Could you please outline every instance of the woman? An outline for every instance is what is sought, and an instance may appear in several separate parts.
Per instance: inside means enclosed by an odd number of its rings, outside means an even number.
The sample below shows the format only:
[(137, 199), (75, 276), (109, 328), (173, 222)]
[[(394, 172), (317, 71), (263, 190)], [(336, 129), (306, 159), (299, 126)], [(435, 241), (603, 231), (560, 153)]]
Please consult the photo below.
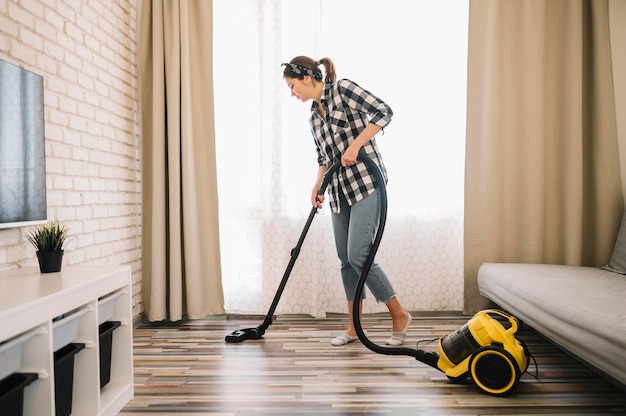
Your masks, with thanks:
[[(310, 126), (316, 146), (319, 169), (311, 195), (312, 205), (321, 208), (325, 198), (318, 193), (328, 167), (340, 159), (344, 169), (339, 170), (330, 182), (329, 195), (337, 254), (341, 262), (341, 274), (348, 305), (350, 324), (346, 331), (331, 341), (334, 346), (344, 345), (357, 339), (352, 316), (355, 289), (375, 235), (380, 215), (380, 192), (377, 188), (374, 176), (368, 172), (365, 163), (356, 159), (360, 153), (369, 157), (379, 166), (386, 180), (386, 171), (374, 136), (390, 122), (393, 114), (390, 107), (381, 100), (352, 81), (345, 79), (337, 81), (334, 64), (328, 57), (317, 61), (305, 56), (298, 56), (285, 65), (283, 76), (293, 96), (303, 102), (311, 101)], [(402, 345), (412, 318), (402, 306), (389, 280), (380, 266), (374, 262), (366, 280), (367, 286), (378, 302), (385, 302), (392, 318), (392, 335), (385, 342), (389, 345)], [(324, 75), (319, 66), (324, 66)]]

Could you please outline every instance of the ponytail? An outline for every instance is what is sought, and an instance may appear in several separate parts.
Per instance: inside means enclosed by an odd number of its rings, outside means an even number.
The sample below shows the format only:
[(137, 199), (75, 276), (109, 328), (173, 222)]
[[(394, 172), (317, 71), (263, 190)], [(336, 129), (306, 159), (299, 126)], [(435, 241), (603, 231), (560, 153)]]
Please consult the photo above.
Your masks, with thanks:
[(325, 82), (328, 83), (335, 83), (336, 81), (336, 72), (334, 64), (330, 58), (326, 57), (325, 57), (316, 62), (317, 66), (321, 65), (324, 66), (325, 71)]

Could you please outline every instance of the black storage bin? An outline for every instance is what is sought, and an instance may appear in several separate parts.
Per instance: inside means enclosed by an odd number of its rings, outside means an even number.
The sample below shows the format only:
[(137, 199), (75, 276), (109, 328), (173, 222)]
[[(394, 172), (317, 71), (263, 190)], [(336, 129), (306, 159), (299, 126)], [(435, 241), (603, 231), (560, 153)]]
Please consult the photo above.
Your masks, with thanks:
[(103, 388), (110, 380), (111, 370), (112, 348), (113, 331), (122, 324), (118, 321), (107, 321), (99, 325), (99, 348), (100, 370), (100, 388)]
[(75, 355), (85, 347), (85, 343), (71, 343), (54, 352), (54, 378), (55, 404), (56, 416), (67, 416), (71, 414), (72, 408), (72, 400), (74, 373), (74, 367)]
[(24, 392), (26, 387), (38, 378), (37, 373), (14, 373), (0, 380), (0, 407), (2, 415), (11, 416), (23, 416)]

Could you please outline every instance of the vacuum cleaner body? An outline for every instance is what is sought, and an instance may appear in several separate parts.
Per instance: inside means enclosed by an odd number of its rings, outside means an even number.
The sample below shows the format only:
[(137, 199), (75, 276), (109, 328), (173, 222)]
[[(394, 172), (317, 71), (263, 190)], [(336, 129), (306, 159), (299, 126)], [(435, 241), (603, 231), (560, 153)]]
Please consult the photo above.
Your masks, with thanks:
[[(438, 340), (438, 353), (422, 351), (415, 358), (443, 372), (452, 381), (460, 381), (469, 377), (480, 390), (487, 394), (498, 396), (508, 394), (517, 384), (522, 374), (527, 370), (531, 358), (526, 345), (515, 337), (518, 327), (518, 322), (514, 317), (498, 310), (484, 310), (477, 313), (462, 327)], [(509, 323), (507, 329), (505, 327), (498, 317)]]

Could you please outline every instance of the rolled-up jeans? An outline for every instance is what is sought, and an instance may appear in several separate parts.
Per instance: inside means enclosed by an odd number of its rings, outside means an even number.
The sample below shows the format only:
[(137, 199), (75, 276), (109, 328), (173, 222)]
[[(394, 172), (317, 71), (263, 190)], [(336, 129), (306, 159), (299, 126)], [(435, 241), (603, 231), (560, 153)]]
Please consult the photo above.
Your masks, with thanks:
[[(351, 206), (349, 206), (341, 191), (339, 200), (340, 212), (331, 214), (337, 254), (341, 262), (341, 274), (347, 301), (353, 300), (358, 281), (370, 251), (378, 227), (380, 215), (380, 192), (377, 188), (373, 193)], [(366, 279), (366, 285), (378, 302), (387, 303), (395, 294), (393, 286), (380, 266), (374, 261)], [(361, 296), (365, 299), (365, 289)]]

